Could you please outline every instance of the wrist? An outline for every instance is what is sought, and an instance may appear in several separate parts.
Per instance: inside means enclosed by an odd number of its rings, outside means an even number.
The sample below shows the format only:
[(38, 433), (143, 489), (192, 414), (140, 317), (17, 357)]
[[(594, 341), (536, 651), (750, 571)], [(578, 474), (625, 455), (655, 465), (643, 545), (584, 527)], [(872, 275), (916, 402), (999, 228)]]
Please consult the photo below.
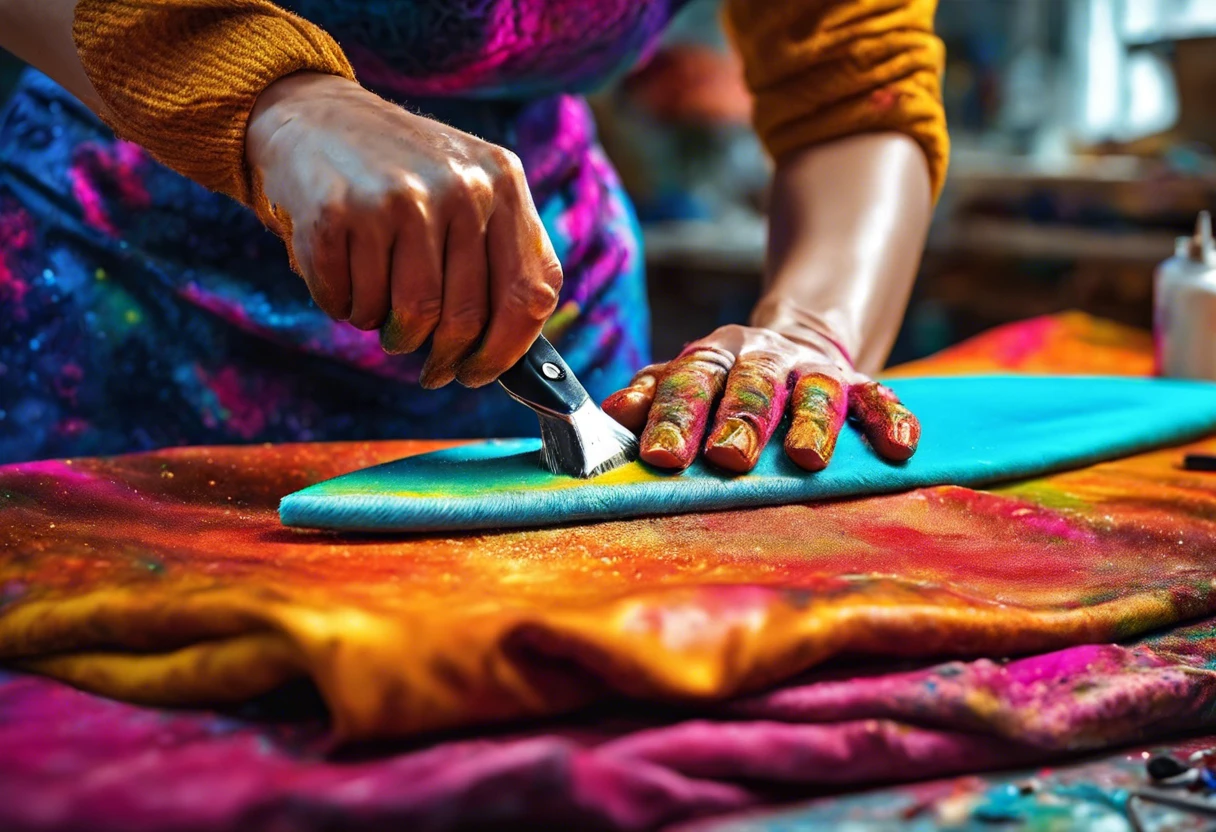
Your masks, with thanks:
[(246, 125), (245, 155), (247, 165), (253, 169), (261, 169), (270, 161), (270, 150), (277, 132), (296, 117), (301, 103), (335, 96), (347, 92), (350, 87), (358, 87), (357, 83), (337, 75), (312, 71), (302, 71), (290, 74), (276, 80), (269, 85), (258, 95)]

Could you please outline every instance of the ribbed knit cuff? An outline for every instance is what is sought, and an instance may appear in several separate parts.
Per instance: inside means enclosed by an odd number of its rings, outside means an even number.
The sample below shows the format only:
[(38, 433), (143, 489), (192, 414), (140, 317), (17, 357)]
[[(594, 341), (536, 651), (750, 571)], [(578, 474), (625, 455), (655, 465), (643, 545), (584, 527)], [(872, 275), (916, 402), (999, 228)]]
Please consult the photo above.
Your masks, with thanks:
[(315, 71), (354, 79), (353, 69), (338, 44), (323, 30), (265, 0), (80, 0), (76, 8), (73, 35), (84, 69), (107, 109), (100, 115), (118, 136), (139, 144), (161, 163), (210, 189), (222, 192), (253, 208), (267, 222), (269, 210), (245, 163), (245, 138), (248, 119), (259, 95), (275, 81), (298, 71)]
[[(754, 119), (756, 128), (769, 152), (777, 159), (810, 146), (858, 134), (889, 131), (905, 134), (919, 144), (926, 157), (934, 201), (939, 197), (946, 177), (949, 157), (949, 141), (940, 94), (940, 77), (937, 71), (914, 65), (890, 81), (838, 74), (831, 80), (844, 81), (833, 90), (833, 84), (821, 82), (822, 76), (811, 74), (800, 83), (793, 83), (767, 90), (756, 96)], [(818, 96), (807, 96), (802, 90), (808, 87), (817, 88)]]
[(941, 77), (945, 60), (944, 47), (933, 31), (936, 0), (725, 0), (724, 25), (742, 56), (748, 85), (754, 97), (754, 123), (759, 136), (775, 159), (807, 147), (852, 135), (882, 131), (903, 132), (922, 147), (928, 163), (934, 199), (940, 194), (948, 165), (949, 143), (941, 97)]

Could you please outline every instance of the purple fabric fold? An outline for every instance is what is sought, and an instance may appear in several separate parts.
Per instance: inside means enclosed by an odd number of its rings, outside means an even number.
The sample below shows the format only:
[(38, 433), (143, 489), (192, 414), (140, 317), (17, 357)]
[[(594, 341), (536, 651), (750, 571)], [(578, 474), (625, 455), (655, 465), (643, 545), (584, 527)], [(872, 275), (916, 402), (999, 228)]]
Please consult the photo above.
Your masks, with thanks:
[(419, 746), (365, 749), (358, 758), (330, 756), (323, 720), (268, 723), (257, 709), (239, 717), (208, 712), (155, 710), (104, 700), (44, 679), (13, 674), (0, 679), (0, 828), (11, 832), (88, 829), (107, 832), (364, 829), (399, 828), (434, 830), (503, 826), (646, 830), (700, 818), (710, 819), (810, 793), (1023, 765), (1212, 727), (1216, 720), (1216, 618), (1125, 646), (1091, 644), (1001, 664), (987, 659), (890, 672), (829, 669), (794, 684), (698, 713), (599, 712), (478, 739), (437, 737)]

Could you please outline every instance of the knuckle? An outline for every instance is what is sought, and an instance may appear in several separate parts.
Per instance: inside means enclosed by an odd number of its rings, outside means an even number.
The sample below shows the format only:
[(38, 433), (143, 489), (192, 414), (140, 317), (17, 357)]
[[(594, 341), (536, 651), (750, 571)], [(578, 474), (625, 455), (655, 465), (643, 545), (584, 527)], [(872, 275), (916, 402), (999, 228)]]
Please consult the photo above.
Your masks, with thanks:
[(524, 169), (522, 162), (517, 154), (501, 146), (494, 145), (490, 147), (489, 156), (496, 171), (500, 174), (514, 179), (523, 177)]
[(556, 308), (560, 286), (560, 276), (557, 281), (543, 275), (539, 275), (535, 278), (521, 279), (513, 283), (508, 301), (509, 305), (530, 319), (540, 322), (548, 319)]
[(747, 339), (753, 347), (759, 351), (775, 352), (780, 350), (782, 346), (789, 343), (784, 336), (770, 330), (753, 328), (745, 328), (745, 334)]
[(652, 384), (663, 375), (668, 365), (667, 361), (648, 365), (637, 371), (633, 377), (630, 386), (648, 385)]
[(462, 196), (467, 200), (477, 202), (483, 201), (493, 195), (493, 178), (490, 172), (483, 166), (476, 164), (466, 164), (454, 159), (449, 162), (449, 179), (451, 192)]
[(411, 173), (401, 173), (385, 184), (380, 195), (374, 198), (372, 208), (386, 211), (398, 219), (408, 219), (425, 218), (428, 214), (428, 207), (432, 199), (434, 188), (420, 177)]
[[(545, 285), (552, 294), (555, 308), (558, 295), (564, 284), (564, 273), (561, 265), (555, 256), (550, 252), (541, 266), (537, 271), (537, 279)], [(554, 310), (550, 309), (550, 313)]]
[(392, 191), (386, 188), (377, 187), (357, 190), (350, 195), (347, 205), (347, 212), (352, 223), (364, 223), (369, 217), (373, 217), (392, 210), (394, 206)]
[(678, 360), (679, 364), (699, 369), (705, 372), (719, 373), (729, 370), (734, 364), (735, 358), (733, 354), (724, 348), (712, 343), (702, 342), (695, 342), (684, 349)]
[(842, 376), (830, 367), (822, 366), (810, 366), (800, 368), (797, 373), (798, 380), (796, 387), (800, 389), (805, 388), (814, 388), (830, 391), (837, 396), (844, 395), (848, 387)]
[(430, 197), (433, 187), (422, 177), (409, 171), (401, 171), (391, 181), (391, 192), (398, 198), (418, 203), (424, 202)]
[(751, 353), (747, 357), (747, 365), (755, 372), (767, 377), (773, 377), (785, 373), (788, 362), (780, 353), (764, 349)]

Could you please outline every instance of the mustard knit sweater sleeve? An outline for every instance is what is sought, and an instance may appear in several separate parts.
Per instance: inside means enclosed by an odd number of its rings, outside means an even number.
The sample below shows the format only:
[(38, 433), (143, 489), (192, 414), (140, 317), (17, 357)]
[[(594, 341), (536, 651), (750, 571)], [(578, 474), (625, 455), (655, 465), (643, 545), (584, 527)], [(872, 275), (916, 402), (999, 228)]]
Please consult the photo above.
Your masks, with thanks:
[(937, 0), (726, 0), (726, 25), (743, 59), (747, 82), (755, 98), (754, 123), (762, 140), (775, 158), (810, 145), (864, 132), (895, 131), (908, 135), (920, 145), (928, 160), (934, 196), (939, 194), (946, 173), (949, 145), (941, 99), (941, 75), (944, 65), (944, 48), (932, 29)]
[(354, 78), (353, 70), (337, 43), (321, 29), (265, 0), (80, 0), (76, 8), (73, 35), (84, 69), (106, 108), (100, 115), (118, 136), (138, 143), (163, 164), (210, 189), (224, 193), (255, 209), (263, 221), (274, 226), (273, 212), (250, 175), (244, 158), (247, 120), (260, 93), (277, 79), (304, 69)]

